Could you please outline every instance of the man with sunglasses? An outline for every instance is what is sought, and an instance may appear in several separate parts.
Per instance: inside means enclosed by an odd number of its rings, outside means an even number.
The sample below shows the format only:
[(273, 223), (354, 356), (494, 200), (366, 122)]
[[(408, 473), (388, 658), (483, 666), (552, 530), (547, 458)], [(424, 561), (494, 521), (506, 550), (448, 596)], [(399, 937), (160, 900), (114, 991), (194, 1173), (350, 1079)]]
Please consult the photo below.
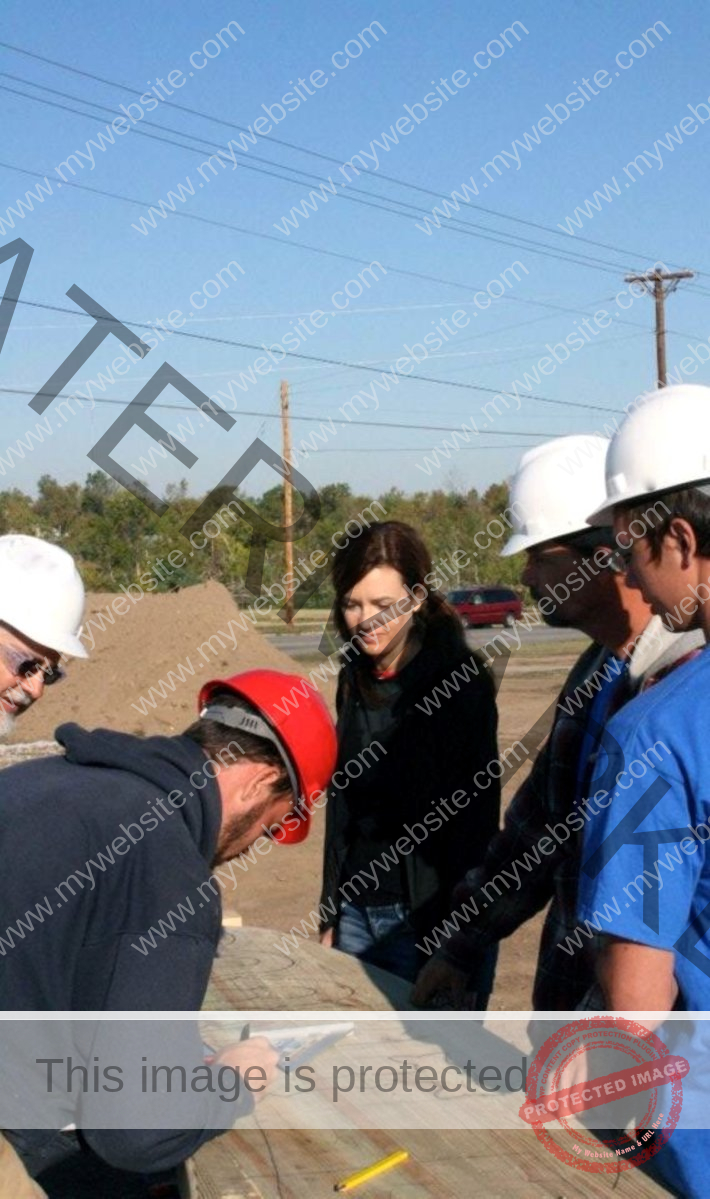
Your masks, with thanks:
[(41, 697), (45, 688), (63, 677), (59, 662), (61, 654), (85, 658), (89, 655), (80, 639), (85, 599), (84, 587), (72, 557), (61, 548), (38, 538), (19, 534), (0, 536), (0, 738), (11, 732), (15, 718)]
[(413, 998), (422, 1004), (439, 991), (450, 991), (458, 1007), (467, 979), (490, 946), (510, 935), (550, 903), (542, 935), (533, 992), (535, 1010), (569, 1010), (597, 1003), (594, 941), (578, 944), (576, 903), (581, 851), (581, 831), (591, 816), (587, 809), (588, 784), (606, 719), (629, 699), (700, 644), (702, 635), (693, 632), (679, 637), (667, 631), (638, 591), (627, 585), (624, 574), (624, 542), (617, 544), (611, 527), (589, 528), (584, 508), (600, 506), (606, 494), (604, 467), (609, 440), (596, 436), (567, 436), (534, 448), (523, 456), (510, 489), (514, 533), (502, 552), (505, 556), (524, 551), (528, 557), (522, 576), (547, 624), (581, 630), (593, 640), (573, 667), (554, 706), (552, 729), (528, 776), (506, 810), (504, 827), (490, 844), (483, 865), (468, 873), (454, 895), (456, 909), (467, 903), (468, 922), (443, 941), (442, 947), (420, 974)]

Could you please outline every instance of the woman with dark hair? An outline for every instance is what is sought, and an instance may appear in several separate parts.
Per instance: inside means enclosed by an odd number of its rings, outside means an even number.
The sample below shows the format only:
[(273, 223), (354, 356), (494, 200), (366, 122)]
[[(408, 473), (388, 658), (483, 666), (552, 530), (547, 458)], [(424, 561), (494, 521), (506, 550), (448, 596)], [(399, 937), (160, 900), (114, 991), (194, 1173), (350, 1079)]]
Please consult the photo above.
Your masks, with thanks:
[[(402, 522), (389, 521), (369, 526), (334, 557), (335, 620), (344, 643), (337, 695), (339, 754), (327, 805), (321, 941), (413, 981), (427, 958), (424, 939), (451, 913), (451, 891), (464, 874), (482, 861), (488, 843), (499, 828), (500, 787), (486, 767), (497, 759), (495, 698), (492, 682), (482, 661), (468, 649), (459, 618), (437, 590), (429, 552), (416, 530)], [(492, 954), (468, 987), (477, 993), (477, 1007), (484, 1008), (491, 990), (495, 958)]]

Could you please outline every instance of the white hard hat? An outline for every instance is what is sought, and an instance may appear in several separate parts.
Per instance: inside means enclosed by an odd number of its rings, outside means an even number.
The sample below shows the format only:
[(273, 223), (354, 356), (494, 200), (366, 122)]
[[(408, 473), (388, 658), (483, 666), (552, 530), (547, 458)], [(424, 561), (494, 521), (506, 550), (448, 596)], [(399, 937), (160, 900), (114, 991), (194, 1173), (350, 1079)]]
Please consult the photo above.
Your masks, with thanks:
[(85, 602), (84, 588), (73, 559), (65, 550), (42, 539), (20, 534), (0, 535), (0, 621), (11, 626), (25, 637), (56, 652), (84, 658), (89, 656), (79, 637)]
[(684, 487), (710, 479), (710, 387), (686, 384), (659, 389), (643, 405), (630, 413), (612, 440), (606, 463), (606, 495), (603, 501), (591, 508), (587, 520), (594, 526), (612, 524), (614, 506), (628, 503), (660, 491)]
[(557, 540), (586, 530), (588, 513), (603, 501), (605, 494), (605, 460), (609, 444), (609, 439), (596, 435), (571, 435), (558, 438), (535, 447), (522, 456), (511, 485), (510, 500), (514, 532), (502, 550), (501, 556), (507, 557), (549, 540)]

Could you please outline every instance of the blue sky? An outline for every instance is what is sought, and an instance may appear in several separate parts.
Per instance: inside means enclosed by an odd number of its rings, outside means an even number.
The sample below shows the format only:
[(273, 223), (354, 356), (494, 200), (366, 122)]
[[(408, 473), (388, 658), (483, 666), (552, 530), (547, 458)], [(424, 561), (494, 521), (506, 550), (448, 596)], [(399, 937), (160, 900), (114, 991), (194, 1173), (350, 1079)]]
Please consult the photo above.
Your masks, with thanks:
[[(523, 446), (552, 435), (602, 428), (605, 414), (583, 404), (615, 410), (654, 383), (653, 304), (642, 297), (625, 313), (613, 303), (626, 272), (646, 269), (656, 260), (698, 268), (701, 278), (668, 300), (669, 366), (710, 335), (710, 290), (703, 295), (710, 258), (705, 246), (710, 120), (629, 179), (623, 167), (674, 128), (709, 92), (700, 5), (682, 2), (652, 10), (645, 4), (604, 2), (561, 10), (544, 5), (426, 3), (332, 6), (241, 3), (195, 6), (127, 2), (111, 10), (81, 2), (68, 8), (6, 0), (2, 40), (78, 69), (129, 86), (135, 95), (0, 47), (0, 85), (26, 94), (3, 91), (3, 162), (48, 177), (53, 193), (0, 235), (0, 248), (19, 235), (35, 249), (21, 298), (72, 309), (65, 292), (74, 283), (126, 323), (163, 321), (180, 309), (191, 333), (259, 344), (278, 342), (302, 315), (321, 309), (329, 319), (302, 347), (305, 354), (386, 368), (441, 321), (462, 310), (469, 322), (416, 370), (466, 387), (402, 378), (380, 402), (347, 424), (337, 410), (374, 377), (362, 371), (290, 358), (241, 394), (229, 434), (209, 422), (187, 442), (199, 459), (190, 471), (171, 459), (145, 477), (156, 490), (184, 476), (195, 494), (214, 484), (257, 435), (279, 448), (278, 389), (282, 376), (291, 382), (294, 445), (320, 426), (297, 418), (334, 419), (336, 432), (300, 466), (314, 485), (343, 479), (359, 492), (484, 487), (510, 474)], [(258, 351), (172, 336), (105, 389), (102, 402), (57, 428), (36, 448), (6, 473), (0, 487), (33, 488), (42, 473), (80, 481), (93, 466), (86, 453), (165, 359), (210, 396), (252, 365)], [(508, 389), (589, 313), (611, 311), (614, 319), (532, 389), (565, 405), (522, 399), (430, 476), (419, 467), (445, 432), (385, 427), (384, 422), (457, 428), (492, 397), (474, 386)], [(427, 210), (473, 175), (485, 211), (462, 205), (466, 233), (443, 227), (428, 237), (412, 207), (389, 213), (348, 199), (337, 164), (366, 149), (444, 77), (454, 94), (410, 129), (352, 184), (377, 204), (403, 203)], [(85, 319), (19, 304), (0, 357), (0, 387), (36, 391), (93, 324)], [(124, 134), (65, 180), (143, 201), (134, 205), (59, 183), (56, 168), (159, 79), (181, 70), (182, 86), (151, 112)], [(333, 163), (259, 137), (258, 144), (203, 179), (197, 167), (238, 132), (169, 105), (169, 100), (221, 120), (249, 127), (302, 79), (313, 92), (271, 130), (274, 136), (337, 160)], [(330, 300), (363, 266), (294, 247), (293, 242), (444, 280), (436, 282), (387, 271), (341, 314)], [(553, 229), (614, 178), (618, 190), (577, 232), (614, 250), (509, 221), (513, 216)], [(0, 393), (3, 418), (0, 455), (40, 419), (27, 406), (30, 395)], [(275, 227), (316, 185), (331, 176), (338, 193), (287, 236)], [(471, 285), (484, 287), (517, 260), (528, 271), (486, 310), (475, 308)], [(0, 170), (0, 221), (40, 180), (5, 167)], [(587, 78), (585, 104), (525, 147), (518, 143)], [(134, 227), (158, 201), (188, 182), (185, 200), (170, 214), (145, 235)], [(244, 269), (197, 313), (188, 299), (234, 260)], [(81, 368), (68, 391), (103, 371), (123, 349), (112, 337)], [(150, 451), (150, 438), (136, 429), (115, 450), (126, 467)], [(257, 491), (278, 481), (274, 473), (258, 467), (247, 486)], [(153, 416), (171, 430), (190, 413), (155, 410)], [(651, 48), (638, 39), (659, 20), (668, 28)], [(505, 48), (497, 36), (517, 21), (527, 30)], [(244, 29), (235, 42), (213, 40), (232, 20)], [(347, 44), (352, 61), (335, 71), (331, 58)], [(429, 196), (384, 180), (383, 174), (437, 193)], [(357, 36), (370, 25), (379, 37), (363, 50)], [(532, 240), (546, 249), (510, 244), (511, 237)], [(183, 143), (177, 147), (142, 135), (147, 132)], [(574, 253), (585, 262), (562, 261), (551, 255)], [(0, 289), (9, 276), (9, 262), (0, 265)], [(481, 167), (505, 150), (498, 169)], [(704, 364), (691, 381), (709, 381)], [(186, 402), (169, 390), (165, 402)], [(28, 94), (67, 107), (49, 107)]]

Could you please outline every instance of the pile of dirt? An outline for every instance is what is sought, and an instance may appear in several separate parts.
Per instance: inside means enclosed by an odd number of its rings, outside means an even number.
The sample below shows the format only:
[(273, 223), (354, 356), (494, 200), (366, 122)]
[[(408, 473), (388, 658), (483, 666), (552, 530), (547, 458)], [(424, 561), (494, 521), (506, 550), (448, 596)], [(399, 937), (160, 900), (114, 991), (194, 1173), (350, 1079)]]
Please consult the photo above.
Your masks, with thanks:
[(103, 727), (143, 734), (171, 734), (182, 731), (195, 717), (197, 692), (205, 680), (259, 667), (303, 674), (298, 665), (255, 630), (246, 611), (238, 609), (226, 587), (212, 581), (168, 594), (146, 594), (134, 603), (121, 593), (96, 593), (88, 595), (83, 638), (91, 657), (87, 660), (70, 659), (66, 679), (46, 690), (42, 700), (17, 720), (11, 741), (28, 742), (51, 738), (57, 725), (72, 720), (88, 728)]

